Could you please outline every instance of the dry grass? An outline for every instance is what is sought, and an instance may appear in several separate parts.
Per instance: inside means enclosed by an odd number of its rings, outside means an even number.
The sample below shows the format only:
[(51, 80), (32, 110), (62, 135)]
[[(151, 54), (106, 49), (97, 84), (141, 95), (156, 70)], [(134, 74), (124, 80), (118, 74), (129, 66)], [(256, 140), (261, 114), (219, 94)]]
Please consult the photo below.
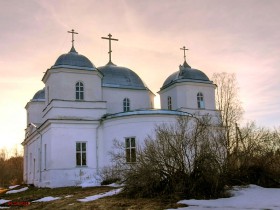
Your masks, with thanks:
[(7, 189), (0, 188), (0, 194), (4, 193), (9, 190)]
[[(31, 210), (39, 209), (46, 210), (50, 209), (73, 210), (102, 210), (106, 209), (113, 210), (134, 210), (138, 209), (149, 210), (157, 210), (162, 209), (182, 207), (183, 206), (175, 203), (178, 201), (155, 198), (151, 198), (147, 199), (143, 198), (132, 199), (124, 197), (121, 194), (113, 196), (102, 198), (94, 201), (86, 202), (80, 202), (76, 200), (83, 198), (112, 190), (112, 187), (102, 186), (104, 187), (92, 187), (88, 188), (74, 187), (69, 187), (52, 189), (46, 188), (39, 188), (31, 187), (26, 191), (13, 194), (4, 194), (4, 192), (0, 193), (0, 199), (10, 200), (14, 203), (21, 202), (31, 202), (31, 204), (27, 206), (12, 206), (11, 209), (26, 209)], [(38, 202), (32, 203), (32, 201), (48, 196), (58, 197), (62, 198), (54, 201), (44, 202)], [(21, 186), (15, 189), (23, 188), (25, 186)], [(65, 197), (69, 195), (72, 197)], [(7, 202), (5, 206), (8, 206)]]

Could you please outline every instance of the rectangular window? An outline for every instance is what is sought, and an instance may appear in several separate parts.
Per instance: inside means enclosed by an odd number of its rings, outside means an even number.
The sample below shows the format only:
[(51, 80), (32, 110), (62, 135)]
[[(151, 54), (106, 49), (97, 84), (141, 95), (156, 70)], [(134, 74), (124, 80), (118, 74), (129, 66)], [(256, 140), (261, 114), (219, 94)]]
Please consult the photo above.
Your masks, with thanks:
[(82, 82), (77, 82), (76, 85), (76, 100), (84, 100), (84, 86)]
[(168, 110), (172, 110), (172, 100), (170, 96), (168, 96)]
[(79, 166), (85, 166), (87, 165), (86, 154), (86, 143), (84, 142), (76, 142), (76, 165)]
[(125, 138), (126, 155), (126, 162), (128, 163), (132, 163), (136, 162), (136, 146), (135, 137), (131, 137), (129, 138)]

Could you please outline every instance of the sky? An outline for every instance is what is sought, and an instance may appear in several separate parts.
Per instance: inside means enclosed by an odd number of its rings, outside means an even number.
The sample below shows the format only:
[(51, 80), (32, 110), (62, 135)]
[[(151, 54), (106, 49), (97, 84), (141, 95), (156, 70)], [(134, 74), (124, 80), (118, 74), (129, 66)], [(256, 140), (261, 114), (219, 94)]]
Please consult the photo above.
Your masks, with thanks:
[(136, 72), (153, 92), (157, 93), (165, 80), (169, 75), (178, 70), (179, 65), (183, 63), (183, 52), (179, 49), (184, 46), (189, 49), (186, 54), (188, 64), (192, 67), (203, 71), (211, 79), (213, 73), (235, 73), (239, 87), (239, 96), (245, 111), (244, 121), (255, 121), (258, 125), (273, 128), (280, 125), (280, 30), (280, 0), (274, 0), (171, 0), (78, 0), (39, 0), (0, 0), (0, 70), (1, 74), (0, 81), (1, 96), (0, 103), (0, 148), (4, 147), (8, 149), (19, 146), (24, 139), (24, 130), (26, 126), (26, 115), (25, 106), (37, 91), (43, 88), (44, 84), (41, 80), (46, 70), (52, 66), (61, 54), (69, 52), (71, 45), (71, 34), (66, 32), (73, 29), (79, 33), (75, 38), (75, 47), (78, 52), (89, 58), (96, 67), (105, 65), (108, 61), (108, 41), (100, 38), (111, 34), (120, 41), (112, 43), (112, 60), (116, 65), (128, 67)]

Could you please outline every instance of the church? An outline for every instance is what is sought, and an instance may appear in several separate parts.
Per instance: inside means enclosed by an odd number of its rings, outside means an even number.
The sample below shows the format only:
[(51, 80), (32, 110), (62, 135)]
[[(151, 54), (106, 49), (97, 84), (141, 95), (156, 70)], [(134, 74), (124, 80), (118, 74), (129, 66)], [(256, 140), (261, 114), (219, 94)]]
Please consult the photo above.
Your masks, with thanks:
[(178, 117), (183, 115), (192, 116), (198, 116), (208, 114), (212, 116), (217, 116), (217, 111), (215, 105), (215, 91), (216, 85), (201, 71), (193, 68), (186, 62), (185, 47), (181, 48), (184, 52), (184, 60), (177, 70), (175, 66), (172, 73), (162, 84), (158, 92), (160, 99), (160, 109), (154, 109), (154, 100), (155, 94), (148, 88), (140, 77), (131, 69), (114, 64), (111, 59), (111, 41), (118, 41), (110, 35), (101, 38), (109, 40), (109, 61), (106, 65), (97, 67), (85, 56), (77, 52), (74, 45), (74, 36), (76, 32), (72, 29), (72, 46), (69, 52), (59, 56), (52, 66), (45, 72), (43, 78), (44, 88), (35, 93), (34, 97), (25, 106), (27, 113), (27, 126), (25, 130), (25, 138), (22, 144), (24, 148), (24, 179), (25, 183), (41, 187), (51, 187), (76, 186), (85, 181), (93, 179), (103, 167), (110, 165), (110, 158), (109, 153), (113, 148), (113, 141), (117, 140), (124, 143), (127, 164), (136, 162), (137, 146), (141, 144), (148, 135), (153, 135), (155, 126), (164, 123), (175, 123)]

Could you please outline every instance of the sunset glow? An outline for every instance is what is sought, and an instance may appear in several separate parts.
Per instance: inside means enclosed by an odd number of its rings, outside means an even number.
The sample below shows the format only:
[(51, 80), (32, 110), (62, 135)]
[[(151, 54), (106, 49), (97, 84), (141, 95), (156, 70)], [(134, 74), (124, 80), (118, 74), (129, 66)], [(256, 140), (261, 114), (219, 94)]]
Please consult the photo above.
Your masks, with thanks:
[[(9, 149), (21, 143), (24, 139), (24, 130), (26, 126), (26, 113), (24, 108), (26, 104), (38, 90), (43, 88), (44, 84), (41, 80), (45, 71), (53, 65), (59, 55), (69, 52), (71, 45), (71, 34), (66, 32), (73, 29), (79, 33), (75, 37), (75, 47), (78, 52), (89, 58), (96, 67), (103, 66), (108, 62), (108, 42), (100, 38), (111, 34), (120, 41), (112, 43), (112, 60), (116, 65), (128, 67), (136, 72), (153, 92), (157, 93), (165, 80), (170, 74), (178, 70), (178, 66), (183, 63), (184, 55), (180, 48), (185, 46), (189, 49), (186, 53), (186, 60), (192, 68), (200, 69), (211, 78), (214, 73), (224, 72), (235, 73), (239, 84), (240, 90), (239, 94), (245, 110), (245, 121), (254, 120), (258, 125), (272, 127), (279, 127), (280, 123), (280, 68), (280, 1), (276, 0), (234, 0), (151, 0), (147, 1), (131, 0), (121, 0), (117, 1), (107, 0), (100, 1), (96, 0), (40, 0), (11, 0), (7, 1), (1, 0), (0, 5), (1, 40), (0, 61), (1, 70), (0, 85), (1, 90), (0, 111), (0, 148), (5, 147)], [(158, 96), (156, 104), (158, 108), (159, 100)]]

